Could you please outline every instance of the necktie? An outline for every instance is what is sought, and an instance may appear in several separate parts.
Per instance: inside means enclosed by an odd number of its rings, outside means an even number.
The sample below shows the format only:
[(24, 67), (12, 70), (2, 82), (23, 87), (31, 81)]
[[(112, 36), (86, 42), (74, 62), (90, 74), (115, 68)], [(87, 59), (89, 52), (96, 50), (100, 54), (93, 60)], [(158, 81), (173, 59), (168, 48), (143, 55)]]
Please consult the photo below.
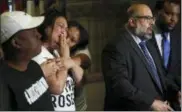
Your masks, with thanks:
[(157, 69), (153, 60), (148, 51), (145, 41), (143, 41), (139, 43), (140, 46), (147, 61), (149, 65), (151, 70), (152, 70), (153, 74), (152, 74), (154, 77), (156, 81), (158, 86), (161, 90), (162, 92), (162, 88), (159, 76), (158, 77)]
[(162, 36), (163, 36), (162, 43), (162, 48), (163, 56), (163, 60), (165, 68), (167, 68), (169, 58), (170, 52), (170, 43), (168, 39), (167, 40), (168, 34), (169, 33), (163, 33)]

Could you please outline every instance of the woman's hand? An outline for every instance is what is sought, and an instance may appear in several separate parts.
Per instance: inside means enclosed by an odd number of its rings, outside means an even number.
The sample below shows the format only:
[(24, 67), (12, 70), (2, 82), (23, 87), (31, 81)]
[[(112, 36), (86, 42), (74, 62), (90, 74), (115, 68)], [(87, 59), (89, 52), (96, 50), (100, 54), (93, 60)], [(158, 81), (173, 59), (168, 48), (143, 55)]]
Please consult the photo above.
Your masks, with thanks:
[(56, 64), (55, 60), (49, 60), (41, 64), (41, 68), (43, 72), (45, 77), (48, 77), (52, 75), (55, 75), (56, 73), (59, 69), (59, 68)]
[(60, 60), (56, 62), (58, 63), (56, 64), (61, 64), (63, 66), (67, 69), (73, 68), (75, 66), (75, 62), (70, 58), (60, 58), (56, 60)]
[(61, 57), (66, 58), (70, 58), (70, 49), (67, 43), (66, 38), (67, 37), (64, 36), (60, 37), (60, 53)]

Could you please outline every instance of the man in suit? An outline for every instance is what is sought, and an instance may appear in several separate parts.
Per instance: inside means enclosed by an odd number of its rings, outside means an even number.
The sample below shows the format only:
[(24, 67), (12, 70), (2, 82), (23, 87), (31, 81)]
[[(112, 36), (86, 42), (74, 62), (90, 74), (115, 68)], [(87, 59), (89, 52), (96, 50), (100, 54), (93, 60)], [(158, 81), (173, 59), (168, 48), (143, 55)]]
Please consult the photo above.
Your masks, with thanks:
[[(178, 29), (174, 30), (178, 22), (180, 14), (180, 0), (166, 0), (162, 1), (157, 1), (155, 8), (156, 24), (153, 29), (154, 29), (154, 38), (153, 38), (148, 42), (152, 43), (157, 50), (158, 51), (158, 55), (160, 58), (163, 65), (163, 67), (166, 73), (166, 77), (168, 81), (169, 84), (171, 85), (169, 91), (170, 94), (168, 98), (169, 101), (174, 102), (174, 100), (177, 100), (177, 97), (172, 97), (178, 92), (179, 96), (181, 93), (177, 91), (181, 91), (180, 87), (181, 89), (181, 37), (180, 32)], [(180, 107), (173, 103), (172, 102), (172, 107), (176, 110), (180, 110)]]
[[(128, 110), (132, 111), (141, 110), (157, 110), (164, 111), (171, 110), (171, 107), (166, 104), (165, 100), (166, 94), (166, 88), (164, 79), (163, 75), (164, 71), (162, 71), (162, 66), (158, 59), (154, 57), (149, 53), (148, 49), (145, 44), (145, 41), (151, 38), (152, 31), (152, 27), (154, 23), (154, 19), (152, 13), (150, 9), (147, 5), (143, 4), (134, 4), (130, 6), (127, 12), (128, 14), (128, 21), (126, 25), (119, 35), (107, 44), (104, 49), (102, 53), (102, 69), (104, 77), (106, 89), (106, 93), (104, 110)], [(153, 47), (149, 49), (154, 49)]]

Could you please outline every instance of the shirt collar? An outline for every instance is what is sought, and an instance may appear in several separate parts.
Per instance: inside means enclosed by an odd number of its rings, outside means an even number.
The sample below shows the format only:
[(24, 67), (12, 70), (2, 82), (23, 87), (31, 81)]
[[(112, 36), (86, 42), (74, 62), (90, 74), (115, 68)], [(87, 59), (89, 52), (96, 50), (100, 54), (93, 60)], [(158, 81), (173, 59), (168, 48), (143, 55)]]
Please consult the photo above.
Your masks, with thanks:
[(125, 25), (125, 27), (128, 32), (132, 37), (137, 44), (138, 46), (139, 44), (142, 40), (137, 36), (132, 33), (127, 27), (127, 25)]
[[(153, 25), (153, 30), (155, 34), (161, 34), (162, 32), (162, 30), (160, 28), (155, 25)], [(166, 33), (169, 35), (170, 32), (163, 32)]]
[[(160, 35), (161, 39), (162, 39), (162, 34), (161, 36), (162, 32), (160, 29), (161, 28), (159, 28), (155, 25), (153, 25), (153, 29), (155, 36), (156, 40), (158, 40)], [(167, 33), (167, 38), (169, 42), (170, 40), (170, 33), (169, 32), (165, 32)]]

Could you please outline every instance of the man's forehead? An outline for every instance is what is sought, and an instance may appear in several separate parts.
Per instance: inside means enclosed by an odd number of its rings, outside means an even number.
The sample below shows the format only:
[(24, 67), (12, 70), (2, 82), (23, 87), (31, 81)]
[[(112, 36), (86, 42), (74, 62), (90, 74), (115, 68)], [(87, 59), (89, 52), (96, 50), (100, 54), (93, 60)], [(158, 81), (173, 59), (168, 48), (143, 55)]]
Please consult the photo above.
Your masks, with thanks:
[(137, 11), (136, 14), (138, 16), (153, 16), (152, 12), (150, 11), (152, 10), (139, 10), (141, 11)]
[(30, 28), (32, 29), (27, 29), (19, 31), (18, 34), (21, 35), (25, 35), (26, 33), (30, 33), (37, 28)]
[(164, 9), (167, 10), (174, 10), (180, 12), (180, 5), (176, 3), (170, 2), (172, 3), (168, 2), (165, 2), (164, 5)]

